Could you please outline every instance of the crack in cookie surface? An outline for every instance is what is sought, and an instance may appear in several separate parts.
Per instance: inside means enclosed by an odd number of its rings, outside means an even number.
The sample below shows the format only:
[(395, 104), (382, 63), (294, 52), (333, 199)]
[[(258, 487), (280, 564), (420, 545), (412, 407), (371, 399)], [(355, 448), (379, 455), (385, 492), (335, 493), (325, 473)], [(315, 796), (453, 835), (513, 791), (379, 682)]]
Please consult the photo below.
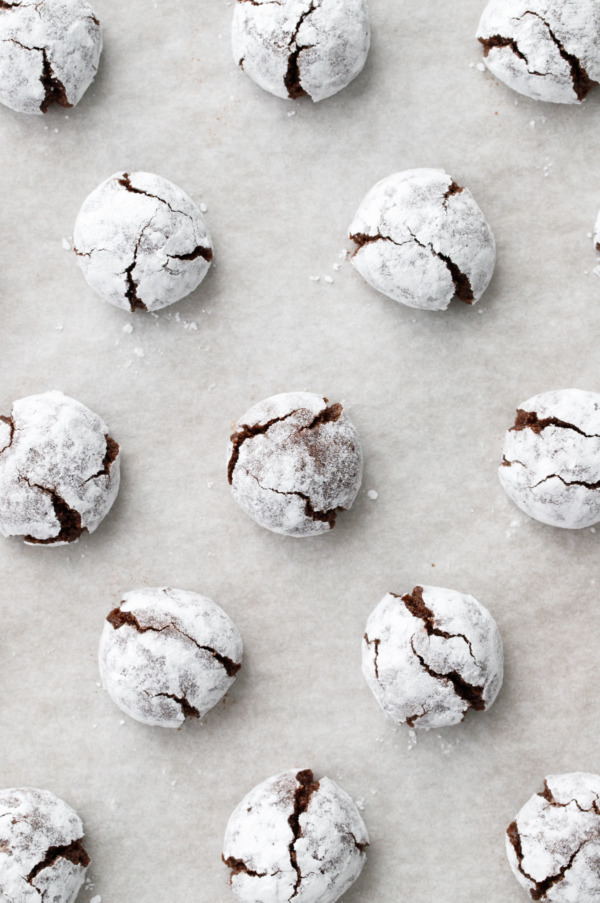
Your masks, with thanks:
[(167, 200), (157, 195), (152, 194), (142, 189), (138, 188), (132, 184), (130, 174), (125, 172), (122, 177), (117, 180), (120, 185), (125, 188), (128, 192), (145, 196), (151, 199), (159, 201), (161, 203), (165, 204), (172, 213), (188, 217), (191, 221), (193, 219), (189, 213), (173, 208)]
[(374, 647), (374, 670), (376, 679), (379, 680), (378, 658), (379, 652), (379, 648), (381, 641), (379, 638), (377, 638), (370, 640), (367, 633), (365, 631), (364, 639), (368, 646), (373, 645)]
[(312, 520), (329, 523), (330, 529), (334, 529), (338, 513), (345, 510), (341, 505), (331, 509), (321, 510), (315, 509), (310, 498), (307, 494), (300, 491), (290, 490), (286, 492), (269, 487), (263, 486), (256, 477), (245, 468), (246, 474), (256, 481), (262, 490), (284, 496), (294, 496), (299, 498), (305, 502), (304, 515)]
[(294, 810), (287, 820), (292, 831), (293, 837), (289, 845), (290, 862), (296, 874), (296, 879), (290, 901), (298, 895), (302, 879), (302, 875), (297, 860), (295, 845), (297, 841), (302, 835), (302, 828), (300, 824), (300, 817), (307, 811), (312, 795), (319, 790), (319, 781), (315, 781), (312, 770), (308, 769), (296, 773), (297, 787), (294, 794)]
[[(423, 599), (423, 586), (415, 586), (411, 594), (406, 594), (400, 598), (409, 612), (415, 617), (423, 621), (428, 637), (433, 635), (448, 639), (461, 639), (465, 642), (469, 649), (469, 653), (475, 664), (479, 666), (472, 649), (472, 645), (468, 638), (463, 634), (452, 634), (442, 630), (435, 626), (435, 615), (432, 610), (428, 608)], [(398, 598), (394, 593), (390, 594)]]
[(13, 442), (15, 433), (15, 429), (14, 418), (11, 413), (11, 416), (0, 415), (0, 420), (8, 425), (10, 429), (9, 441), (7, 445), (0, 449), (0, 454), (9, 449)]
[(310, 7), (302, 13), (297, 23), (288, 45), (290, 49), (295, 44), (295, 49), (290, 52), (288, 59), (288, 67), (284, 79), (284, 84), (288, 92), (289, 99), (296, 99), (307, 94), (301, 83), (301, 79), (299, 69), (299, 55), (303, 50), (308, 49), (314, 45), (308, 45), (300, 46), (296, 44), (299, 31), (306, 18), (316, 9), (315, 0), (311, 0)]
[(568, 52), (562, 43), (555, 34), (548, 21), (543, 18), (539, 13), (528, 9), (519, 19), (523, 19), (526, 15), (531, 15), (539, 19), (545, 26), (551, 39), (556, 46), (562, 58), (566, 61), (569, 66), (572, 80), (574, 92), (580, 102), (585, 98), (593, 86), (597, 83), (591, 79), (580, 61), (575, 55)]
[(81, 522), (81, 516), (78, 511), (70, 507), (67, 503), (55, 490), (36, 483), (32, 483), (25, 477), (21, 477), (31, 488), (35, 488), (50, 496), (55, 514), (60, 526), (60, 531), (56, 536), (45, 539), (39, 539), (31, 535), (24, 536), (25, 542), (38, 545), (49, 545), (64, 542), (74, 542), (88, 529)]
[(457, 298), (467, 304), (471, 305), (475, 299), (469, 279), (451, 259), (449, 256), (435, 250), (431, 243), (423, 244), (412, 231), (408, 229), (415, 243), (424, 249), (430, 251), (432, 255), (441, 260), (446, 266), (452, 279), (455, 289), (455, 294)]
[(102, 461), (102, 466), (100, 470), (85, 480), (85, 483), (102, 476), (109, 476), (110, 474), (112, 465), (119, 455), (120, 448), (119, 444), (108, 435), (105, 435), (106, 445), (106, 450), (105, 455)]
[[(225, 865), (231, 870), (230, 879), (230, 884), (231, 884), (234, 876), (243, 873), (253, 877), (263, 878), (267, 876), (268, 872), (261, 873), (250, 868), (244, 860), (230, 856), (226, 858), (222, 854), (221, 858)], [(252, 0), (238, 0), (238, 2), (252, 2)], [(257, 6), (262, 4), (253, 4)]]
[(172, 629), (191, 642), (199, 649), (210, 653), (225, 670), (229, 677), (234, 677), (239, 671), (242, 663), (237, 663), (228, 657), (223, 655), (212, 647), (201, 644), (174, 623), (170, 622), (160, 627), (149, 625), (142, 625), (133, 612), (125, 611), (121, 607), (117, 607), (109, 613), (106, 619), (116, 631), (124, 626), (130, 626), (139, 633), (152, 632), (161, 633), (166, 630)]
[(509, 432), (517, 432), (529, 428), (534, 432), (539, 434), (548, 427), (552, 426), (573, 431), (586, 438), (596, 438), (600, 439), (600, 434), (588, 434), (578, 427), (573, 424), (552, 416), (539, 419), (537, 412), (529, 412), (522, 409), (517, 409), (515, 422), (514, 426), (510, 428)]
[(483, 696), (484, 690), (484, 686), (477, 686), (470, 684), (455, 670), (445, 673), (437, 672), (430, 667), (422, 656), (416, 650), (414, 646), (414, 638), (411, 638), (410, 644), (413, 653), (418, 660), (425, 671), (432, 677), (437, 680), (443, 680), (451, 683), (457, 696), (467, 703), (467, 710), (471, 708), (477, 711), (483, 711), (486, 707)]
[(155, 694), (152, 698), (162, 697), (169, 698), (176, 702), (180, 707), (184, 718), (193, 718), (200, 719), (200, 714), (199, 710), (190, 704), (186, 696), (178, 696), (174, 694), (163, 692)]
[(276, 417), (263, 424), (252, 425), (241, 424), (239, 428), (231, 435), (230, 440), (233, 446), (228, 466), (228, 479), (230, 486), (233, 481), (233, 474), (239, 458), (241, 447), (247, 440), (259, 435), (267, 433), (270, 428), (276, 423), (285, 421), (297, 413), (299, 409), (295, 409), (287, 414), (280, 417)]
[(79, 838), (66, 845), (53, 846), (48, 848), (44, 857), (40, 862), (36, 864), (26, 877), (26, 882), (33, 886), (33, 882), (38, 875), (44, 870), (54, 865), (57, 859), (61, 858), (65, 859), (73, 864), (86, 868), (90, 863), (90, 858), (83, 846), (83, 838)]

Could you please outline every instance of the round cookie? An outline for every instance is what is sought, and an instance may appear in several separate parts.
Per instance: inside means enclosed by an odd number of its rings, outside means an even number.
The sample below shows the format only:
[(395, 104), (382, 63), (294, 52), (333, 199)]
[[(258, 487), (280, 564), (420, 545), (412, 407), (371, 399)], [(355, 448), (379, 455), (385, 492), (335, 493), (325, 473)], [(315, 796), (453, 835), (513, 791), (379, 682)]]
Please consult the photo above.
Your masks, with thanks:
[(344, 413), (342, 404), (329, 404), (327, 399), (313, 393), (297, 392), (273, 396), (255, 405), (237, 422), (229, 444), (228, 478), (234, 498), (245, 512), (260, 525), (275, 532), (297, 537), (315, 535), (330, 531), (335, 526), (337, 513), (350, 508), (360, 488), (362, 477), (362, 454), (360, 442), (356, 429)]
[(349, 230), (350, 238), (357, 246), (350, 260), (366, 282), (381, 293), (410, 307), (428, 310), (445, 310), (455, 297), (468, 304), (476, 303), (489, 285), (494, 269), (496, 256), (494, 236), (483, 214), (468, 189), (461, 187), (442, 169), (417, 169), (394, 174), (376, 184), (362, 201)]
[(1, 0), (0, 5), (0, 102), (16, 111), (26, 113), (45, 113), (54, 102), (66, 108), (77, 104), (92, 81), (98, 68), (102, 47), (102, 29), (89, 3), (84, 0)]
[(87, 282), (104, 300), (127, 311), (145, 310), (154, 311), (181, 300), (197, 288), (207, 274), (213, 255), (211, 239), (201, 212), (188, 195), (172, 183), (156, 175), (142, 172), (115, 174), (106, 180), (88, 196), (81, 208), (74, 227), (74, 250)]
[(512, 871), (519, 882), (528, 892), (532, 900), (550, 903), (597, 903), (600, 895), (600, 776), (586, 773), (568, 773), (546, 777), (543, 791), (532, 796), (522, 808), (506, 831), (506, 851)]
[(221, 700), (232, 684), (241, 667), (243, 644), (238, 630), (223, 610), (209, 598), (197, 593), (164, 587), (136, 589), (125, 594), (120, 606), (111, 611), (106, 620), (100, 642), (99, 663), (103, 686), (120, 709), (136, 720), (146, 725), (179, 728), (187, 717), (200, 718)]
[(581, 103), (593, 85), (600, 81), (600, 7), (596, 0), (496, 0), (489, 0), (480, 20), (477, 36), (483, 47), (485, 64), (493, 75), (512, 89), (535, 100), (559, 103)]
[(26, 397), (14, 402), (10, 416), (0, 416), (0, 532), (5, 536), (23, 536), (28, 544), (57, 545), (75, 541), (85, 532), (93, 532), (109, 511), (118, 493), (120, 477), (119, 445), (110, 436), (103, 420), (81, 403), (57, 391)]
[(85, 877), (90, 860), (83, 846), (83, 828), (81, 820), (73, 809), (49, 791), (27, 788), (0, 790), (0, 900), (10, 903), (38, 903), (42, 900), (48, 903), (74, 903)]
[(515, 423), (506, 433), (503, 462), (499, 468), (500, 482), (512, 501), (524, 512), (542, 523), (561, 528), (578, 529), (591, 526), (600, 520), (600, 394), (574, 389), (545, 392), (528, 400), (517, 409)]
[(293, 899), (300, 903), (334, 903), (357, 879), (364, 865), (369, 838), (365, 825), (352, 799), (336, 783), (325, 777), (317, 781), (310, 769), (298, 771), (293, 770), (271, 777), (258, 785), (246, 795), (230, 816), (225, 833), (223, 860), (231, 870), (231, 886), (240, 903), (279, 903)]
[(272, 0), (236, 0), (232, 27), (232, 46), (234, 59), (252, 80), (265, 90), (281, 98), (292, 99), (307, 95), (315, 102), (331, 96), (346, 87), (362, 70), (367, 58), (370, 42), (369, 16), (366, 0)]
[(411, 593), (400, 596), (389, 592), (369, 616), (362, 645), (362, 669), (368, 684), (381, 707), (396, 722), (419, 728), (441, 728), (461, 722), (469, 710), (482, 711), (488, 709), (496, 699), (503, 680), (503, 648), (497, 625), (488, 610), (470, 596), (451, 590), (428, 586), (416, 586)]

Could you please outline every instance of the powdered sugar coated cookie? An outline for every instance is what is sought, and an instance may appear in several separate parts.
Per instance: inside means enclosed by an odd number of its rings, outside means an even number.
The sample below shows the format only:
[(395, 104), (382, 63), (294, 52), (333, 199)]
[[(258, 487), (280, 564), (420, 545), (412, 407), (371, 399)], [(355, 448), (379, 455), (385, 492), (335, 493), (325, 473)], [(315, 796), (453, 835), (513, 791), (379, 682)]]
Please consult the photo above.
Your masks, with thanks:
[(207, 273), (213, 256), (211, 239), (200, 209), (180, 188), (159, 176), (143, 172), (114, 174), (88, 196), (79, 212), (74, 229), (74, 250), (87, 282), (105, 301), (128, 311), (157, 310), (182, 299), (197, 288)]
[(49, 791), (29, 788), (18, 788), (0, 791), (0, 899), (5, 903), (38, 903), (42, 900), (48, 903), (74, 903), (83, 882), (90, 859), (83, 846), (83, 828), (81, 820), (73, 809)]
[(320, 101), (344, 89), (363, 69), (369, 51), (370, 35), (367, 0), (237, 0), (233, 17), (232, 44), (235, 62), (262, 88), (277, 96), (288, 99), (308, 95), (314, 101)]
[(231, 870), (231, 887), (241, 903), (287, 903), (293, 899), (299, 903), (334, 903), (357, 879), (364, 864), (369, 840), (366, 827), (352, 799), (336, 783), (325, 777), (317, 781), (309, 768), (301, 771), (292, 770), (267, 779), (248, 793), (232, 813), (228, 822), (224, 842), (223, 860)]
[(201, 718), (222, 698), (233, 682), (241, 666), (243, 647), (239, 631), (223, 610), (206, 596), (193, 592), (164, 587), (138, 589), (125, 594), (120, 605), (107, 616), (100, 642), (99, 661), (103, 685), (119, 708), (134, 719), (147, 725), (179, 728), (186, 717)]
[(14, 402), (10, 416), (0, 416), (0, 530), (4, 536), (24, 536), (27, 543), (57, 545), (77, 540), (83, 532), (93, 532), (109, 511), (118, 493), (120, 475), (119, 446), (108, 434), (108, 427), (96, 414), (79, 402), (56, 390), (39, 395), (29, 396)]
[(1, 0), (0, 5), (0, 102), (14, 110), (26, 113), (45, 113), (53, 102), (65, 107), (72, 107), (78, 103), (96, 74), (102, 49), (102, 30), (91, 6), (84, 0)]
[(592, 86), (600, 80), (600, 4), (595, 0), (499, 0), (490, 0), (485, 8), (480, 21), (477, 36), (483, 47), (485, 64), (496, 77), (514, 90), (536, 100), (558, 103), (579, 103), (585, 98)]
[(503, 680), (503, 650), (499, 631), (489, 611), (472, 597), (452, 590), (428, 586), (418, 586), (404, 596), (388, 593), (373, 611), (368, 620), (362, 646), (362, 665), (365, 678), (380, 706), (396, 722), (419, 728), (440, 728), (461, 722), (469, 710), (482, 711), (488, 709), (496, 699)]
[(573, 389), (545, 392), (528, 400), (517, 409), (515, 423), (506, 433), (503, 461), (498, 471), (501, 484), (514, 503), (528, 515), (550, 526), (574, 529), (588, 527), (600, 521), (600, 394)]
[(495, 264), (495, 241), (489, 225), (468, 189), (461, 187), (442, 169), (417, 169), (394, 174), (376, 184), (364, 198), (350, 227), (350, 237), (357, 246), (351, 260), (356, 269), (370, 285), (387, 296), (410, 307), (428, 310), (445, 310), (455, 296), (469, 305), (479, 300), (490, 282)]
[(600, 776), (586, 773), (569, 773), (549, 776), (544, 780), (544, 790), (531, 797), (508, 828), (506, 836), (506, 852), (514, 875), (533, 900), (551, 903), (597, 903), (600, 891)]
[(239, 419), (229, 445), (228, 479), (235, 499), (245, 512), (262, 526), (275, 532), (293, 536), (308, 536), (327, 532), (335, 526), (337, 512), (350, 508), (360, 487), (362, 476), (362, 451), (356, 429), (344, 413), (342, 404), (331, 404), (321, 396), (304, 392), (279, 394), (260, 402)]

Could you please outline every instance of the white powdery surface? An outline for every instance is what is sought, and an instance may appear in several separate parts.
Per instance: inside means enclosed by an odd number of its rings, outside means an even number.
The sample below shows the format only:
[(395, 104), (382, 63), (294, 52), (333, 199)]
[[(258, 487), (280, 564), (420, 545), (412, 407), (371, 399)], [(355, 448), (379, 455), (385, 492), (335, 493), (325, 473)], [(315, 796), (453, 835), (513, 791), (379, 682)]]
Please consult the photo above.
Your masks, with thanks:
[(600, 521), (600, 394), (574, 389), (567, 389), (543, 393), (528, 400), (518, 407), (515, 424), (505, 435), (504, 458), (498, 472), (501, 484), (514, 503), (529, 516), (551, 526), (574, 529), (588, 527)]
[(315, 535), (327, 532), (334, 527), (338, 510), (350, 508), (360, 488), (362, 477), (362, 451), (357, 431), (345, 414), (341, 404), (331, 404), (321, 396), (311, 393), (299, 392), (276, 395), (260, 402), (239, 419), (230, 441), (228, 475), (234, 498), (246, 513), (262, 526), (275, 532), (297, 537)]
[(94, 531), (110, 509), (118, 493), (120, 475), (119, 446), (109, 437), (108, 428), (101, 418), (84, 405), (58, 391), (26, 397), (14, 402), (10, 416), (0, 417), (0, 530), (4, 536), (24, 536), (27, 542), (57, 545), (78, 539), (83, 530)]
[(534, 900), (543, 900), (549, 903), (596, 903), (600, 898), (600, 776), (586, 773), (569, 773), (549, 776), (545, 779), (544, 790), (529, 799), (507, 830), (506, 847), (508, 859), (516, 878)]
[(362, 70), (367, 58), (370, 41), (369, 15), (366, 0), (236, 0), (232, 30), (232, 46), (235, 62), (262, 88), (279, 97), (290, 99), (306, 94), (314, 101), (320, 101), (345, 88)]
[[(600, 251), (600, 211), (595, 222), (594, 233), (594, 242), (597, 250)], [(600, 275), (600, 267), (596, 267), (594, 271), (595, 275)]]
[(179, 728), (187, 717), (201, 717), (221, 699), (232, 684), (241, 665), (243, 650), (242, 639), (235, 625), (221, 608), (207, 597), (197, 593), (164, 587), (138, 589), (125, 594), (119, 608), (110, 613), (104, 625), (99, 652), (100, 673), (103, 685), (119, 708), (134, 719), (147, 725)]
[(356, 806), (348, 794), (326, 776), (317, 782), (311, 770), (292, 770), (267, 779), (247, 794), (230, 816), (225, 833), (223, 859), (230, 868), (232, 889), (242, 903), (288, 903), (292, 898), (299, 903), (334, 903), (357, 879), (364, 864), (369, 840), (367, 830)]
[(446, 310), (454, 296), (469, 304), (477, 303), (489, 284), (494, 270), (496, 255), (494, 236), (483, 214), (468, 189), (458, 186), (446, 171), (435, 169), (417, 169), (394, 174), (376, 184), (364, 198), (350, 227), (350, 237), (358, 247), (350, 259), (363, 278), (374, 288), (389, 297), (410, 307), (428, 310)]
[(596, 0), (500, 0), (490, 0), (485, 8), (480, 21), (477, 36), (484, 48), (484, 59), (489, 70), (499, 79), (515, 91), (537, 100), (559, 103), (579, 103), (585, 97), (592, 85), (600, 80), (600, 6)]
[(402, 596), (388, 593), (369, 616), (363, 641), (362, 665), (365, 678), (381, 707), (395, 722), (406, 723), (412, 728), (440, 728), (461, 722), (470, 708), (477, 710), (488, 709), (496, 699), (503, 680), (503, 651), (501, 638), (492, 614), (471, 596), (439, 587), (421, 586)]
[(74, 251), (88, 283), (105, 301), (128, 311), (143, 310), (154, 311), (178, 301), (195, 290), (207, 273), (213, 256), (211, 238), (199, 208), (184, 191), (160, 176), (143, 172), (115, 173), (90, 194), (83, 204), (76, 221), (74, 231)]
[(82, 821), (73, 809), (49, 791), (26, 788), (0, 790), (0, 903), (39, 903), (43, 899), (44, 903), (73, 903), (84, 881), (89, 859), (82, 845), (83, 831)]
[(96, 74), (102, 49), (102, 31), (91, 6), (84, 0), (22, 0), (18, 2), (4, 0), (0, 5), (0, 102), (14, 110), (26, 113), (44, 113), (53, 101), (68, 107), (78, 103)]

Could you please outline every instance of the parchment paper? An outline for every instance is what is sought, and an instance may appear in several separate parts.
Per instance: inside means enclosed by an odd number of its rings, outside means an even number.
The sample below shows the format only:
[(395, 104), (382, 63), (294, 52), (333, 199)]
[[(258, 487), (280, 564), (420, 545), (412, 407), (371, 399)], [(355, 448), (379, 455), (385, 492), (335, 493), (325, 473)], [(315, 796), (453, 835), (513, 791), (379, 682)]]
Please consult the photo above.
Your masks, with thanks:
[[(120, 499), (96, 533), (67, 548), (28, 548), (16, 539), (1, 541), (0, 784), (46, 787), (66, 799), (83, 817), (92, 864), (82, 903), (100, 894), (103, 903), (226, 903), (234, 900), (220, 855), (226, 819), (243, 794), (268, 775), (297, 766), (331, 776), (359, 801), (372, 838), (368, 862), (346, 903), (512, 903), (525, 898), (505, 860), (503, 831), (548, 772), (600, 769), (598, 679), (598, 533), (558, 531), (529, 520), (505, 497), (496, 477), (504, 433), (518, 404), (539, 391), (572, 386), (599, 391), (600, 291), (591, 233), (600, 200), (600, 89), (579, 108), (537, 104), (519, 97), (477, 68), (482, 56), (474, 36), (483, 0), (371, 0), (373, 43), (367, 68), (350, 88), (320, 104), (282, 102), (254, 86), (232, 61), (229, 47), (232, 4), (219, 0), (93, 0), (106, 34), (99, 77), (76, 109), (28, 117), (0, 108), (0, 285), (2, 309), (0, 408), (27, 394), (58, 388), (97, 410), (122, 446), (123, 478)], [(494, 708), (451, 729), (413, 736), (385, 720), (360, 673), (360, 646), (367, 615), (387, 590), (402, 593), (423, 582), (468, 591), (492, 611), (504, 636), (506, 683)], [(498, 265), (491, 287), (476, 308), (454, 303), (446, 314), (413, 311), (376, 294), (341, 257), (351, 217), (371, 184), (396, 170), (439, 165), (472, 190), (497, 235)], [(224, 606), (244, 635), (246, 665), (224, 704), (178, 732), (143, 727), (122, 715), (98, 684), (97, 646), (104, 618), (128, 588), (165, 584), (202, 591)], [(363, 438), (366, 466), (363, 491), (330, 535), (301, 540), (276, 536), (258, 527), (235, 506), (226, 481), (226, 445), (232, 420), (269, 394), (300, 388), (342, 401)], [(140, 169), (160, 173), (205, 204), (215, 246), (215, 264), (196, 293), (158, 316), (130, 315), (102, 303), (86, 285), (68, 245), (81, 201), (111, 172)]]

